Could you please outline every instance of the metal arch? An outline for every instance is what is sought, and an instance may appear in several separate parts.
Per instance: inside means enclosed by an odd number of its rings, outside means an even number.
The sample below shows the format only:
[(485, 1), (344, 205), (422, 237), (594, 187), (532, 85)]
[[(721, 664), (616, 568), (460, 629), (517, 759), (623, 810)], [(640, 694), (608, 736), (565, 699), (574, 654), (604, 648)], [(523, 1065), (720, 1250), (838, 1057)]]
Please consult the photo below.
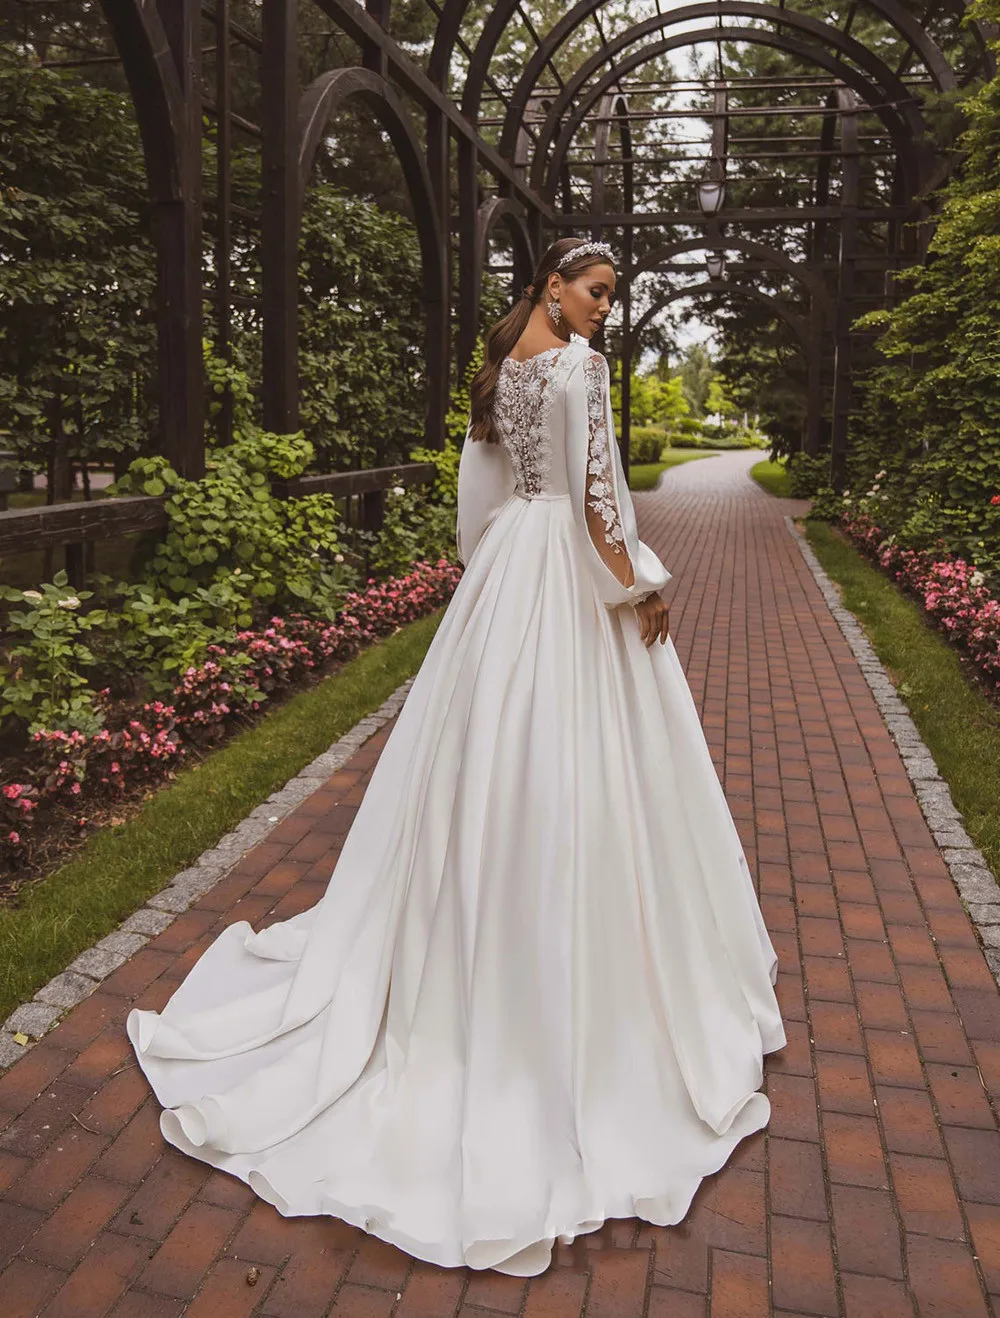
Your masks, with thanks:
[[(522, 121), (517, 126), (512, 152), (509, 157), (516, 168), (523, 172), (527, 171), (532, 144), (530, 136), (524, 128)], [(539, 108), (547, 113), (552, 106), (552, 97), (546, 94), (533, 93), (529, 99), (529, 105), (534, 101)]]
[(359, 101), (370, 111), (386, 131), (399, 160), (413, 205), (422, 258), (422, 291), (426, 310), (425, 343), (429, 389), (426, 433), (429, 445), (439, 444), (447, 405), (448, 297), (447, 246), (428, 165), (415, 132), (402, 105), (389, 83), (371, 69), (352, 67), (323, 73), (303, 92), (299, 105), (297, 165), (299, 215), (313, 164), (331, 113), (349, 101)]
[[(510, 149), (510, 137), (547, 62), (574, 30), (602, 6), (602, 0), (580, 0), (547, 34), (527, 64), (513, 94), (501, 142), (502, 153)], [(956, 76), (940, 48), (897, 0), (867, 0), (868, 5), (882, 15), (919, 54), (939, 90), (946, 90), (957, 86)], [(479, 39), (468, 72), (462, 100), (463, 113), (474, 122), (479, 113), (482, 90), (496, 46), (517, 5), (517, 0), (499, 0)], [(456, 6), (464, 12), (466, 5), (459, 0)], [(719, 13), (719, 5), (712, 5), (712, 13)], [(672, 15), (660, 15), (672, 21), (676, 21)], [(648, 21), (655, 31), (656, 19)], [(454, 45), (452, 40), (448, 58)], [(782, 10), (789, 14), (797, 11)]]
[(514, 254), (515, 282), (522, 287), (530, 282), (534, 271), (535, 259), (533, 246), (526, 222), (526, 210), (519, 202), (507, 197), (493, 197), (484, 201), (478, 208), (475, 219), (475, 242), (473, 250), (465, 257), (472, 267), (463, 271), (458, 309), (459, 331), (459, 369), (463, 371), (469, 360), (478, 334), (483, 278), (490, 234), (497, 224), (504, 223), (511, 240)]
[[(659, 14), (622, 32), (580, 67), (555, 99), (539, 141), (533, 177), (537, 180), (540, 172), (539, 165), (551, 138), (551, 121), (563, 116), (588, 79), (629, 47), (656, 32), (661, 32), (680, 23), (719, 16), (757, 18), (773, 24), (776, 29), (791, 28), (835, 48), (841, 54), (853, 60), (872, 80), (881, 91), (902, 105), (911, 130), (917, 137), (923, 133), (923, 121), (908, 90), (883, 62), (856, 40), (811, 17), (755, 0), (701, 0), (664, 14)], [(687, 41), (668, 45), (665, 41), (645, 51), (644, 59), (635, 60), (635, 51), (616, 67), (617, 76), (658, 53), (694, 42), (696, 34), (686, 32)], [(773, 40), (760, 44), (771, 44), (792, 53), (803, 54), (802, 46), (787, 38), (774, 41), (781, 33), (767, 31)], [(764, 33), (757, 29), (730, 28), (727, 32), (741, 34), (731, 39), (752, 40), (751, 33)], [(870, 90), (856, 74), (853, 84), (863, 99), (872, 102)], [(602, 79), (598, 94), (617, 81)], [(814, 55), (810, 46), (806, 59)], [(514, 112), (513, 102), (508, 117)]]
[(504, 224), (510, 236), (514, 253), (516, 279), (523, 284), (529, 283), (534, 272), (536, 257), (526, 223), (526, 209), (521, 203), (506, 197), (492, 197), (483, 202), (477, 213), (477, 244), (478, 272), (480, 279), (485, 268), (487, 248), (490, 234), (499, 222)]
[[(512, 163), (523, 181), (529, 169), (529, 158), (533, 144), (522, 123), (519, 127), (516, 139)], [(564, 208), (567, 212), (571, 209), (571, 182), (568, 167), (563, 167), (560, 181), (563, 188)], [(538, 104), (539, 108), (547, 112), (552, 106), (552, 97), (543, 94), (533, 98)]]
[(802, 263), (796, 262), (781, 252), (766, 245), (738, 238), (728, 238), (721, 235), (710, 242), (704, 237), (675, 242), (657, 248), (647, 254), (634, 266), (626, 272), (630, 285), (642, 274), (651, 272), (677, 255), (710, 247), (735, 251), (762, 261), (774, 269), (782, 271), (801, 282), (823, 310), (827, 320), (832, 316), (833, 304), (819, 276)]
[(445, 0), (436, 28), (435, 38), (427, 68), (428, 76), (442, 90), (446, 83), (454, 50), (466, 12), (473, 0)]
[(715, 293), (730, 295), (736, 294), (748, 297), (760, 302), (788, 324), (797, 335), (804, 352), (808, 353), (808, 332), (804, 319), (793, 312), (778, 299), (751, 286), (723, 280), (707, 280), (695, 285), (674, 290), (649, 308), (636, 323), (623, 347), (623, 357), (630, 361), (640, 336), (654, 317), (672, 303), (685, 297)]
[[(921, 171), (913, 136), (923, 143), (923, 123), (918, 113), (915, 134), (881, 103), (878, 93), (889, 89), (874, 86), (853, 68), (821, 48), (792, 40), (769, 30), (726, 27), (701, 29), (676, 35), (636, 51), (619, 63), (588, 92), (563, 128), (548, 161), (546, 154), (555, 129), (558, 104), (554, 105), (541, 132), (531, 178), (531, 186), (549, 197), (548, 184), (553, 172), (559, 168), (573, 138), (591, 108), (613, 84), (636, 67), (674, 49), (720, 40), (763, 45), (782, 50), (823, 68), (852, 88), (886, 126), (906, 167), (911, 194), (917, 191)], [(713, 12), (730, 7), (731, 0), (723, 0), (722, 4), (691, 7)], [(603, 55), (596, 61), (598, 67), (607, 61)], [(775, 15), (788, 15), (790, 11), (774, 10)], [(580, 80), (581, 70), (573, 81)]]
[[(618, 129), (622, 150), (627, 162), (623, 167), (623, 203), (625, 211), (630, 212), (634, 209), (634, 165), (632, 161), (632, 142), (631, 125), (628, 117), (628, 99), (622, 92), (606, 94), (601, 100), (598, 113), (600, 120), (595, 131), (594, 150), (594, 166), (591, 191), (591, 208), (596, 218), (605, 213), (606, 209), (604, 202), (606, 193), (605, 173), (608, 157), (612, 125), (611, 116), (624, 116), (618, 119)], [(602, 227), (598, 218), (592, 227), (591, 237), (597, 239), (601, 237)]]
[(182, 195), (180, 160), (185, 133), (183, 96), (180, 82), (160, 16), (155, 8), (138, 0), (100, 0), (105, 18), (120, 56), (135, 109), (144, 149), (150, 193), (154, 201), (178, 201)]
[(858, 222), (849, 212), (858, 205), (860, 182), (860, 146), (856, 115), (857, 103), (850, 89), (838, 88), (833, 94), (838, 113), (836, 117), (839, 124), (842, 166), (842, 202), (848, 212), (841, 226), (837, 271), (838, 280), (834, 340), (834, 380), (830, 434), (830, 480), (835, 486), (842, 485), (845, 476), (849, 413), (853, 389), (852, 373), (854, 303), (855, 295)]
[(424, 269), (425, 297), (441, 298), (443, 233), (434, 199), (433, 186), (421, 146), (404, 108), (389, 83), (371, 70), (359, 67), (349, 67), (322, 73), (302, 94), (299, 111), (298, 160), (299, 201), (301, 205), (316, 156), (331, 114), (350, 100), (359, 101), (368, 108), (387, 132), (399, 159), (414, 206), (416, 225), (420, 238)]
[(390, 18), (392, 0), (364, 0), (364, 6), (367, 12), (384, 30), (388, 30)]
[(195, 0), (175, 0), (165, 26), (162, 9), (150, 0), (101, 0), (103, 10), (125, 70), (141, 136), (152, 209), (152, 227), (157, 266), (157, 395), (163, 454), (183, 477), (197, 480), (204, 472), (204, 389), (202, 347), (201, 79), (200, 4)]
[[(816, 344), (810, 340), (807, 324), (779, 300), (751, 286), (723, 280), (709, 280), (671, 292), (648, 308), (636, 325), (622, 335), (621, 368), (621, 406), (622, 432), (619, 438), (623, 464), (628, 475), (631, 426), (631, 376), (633, 359), (641, 335), (655, 316), (673, 302), (687, 297), (715, 293), (726, 295), (738, 294), (759, 302), (766, 306), (778, 317), (786, 322), (795, 333), (807, 362), (811, 384), (816, 378)], [(814, 407), (810, 389), (806, 407)]]

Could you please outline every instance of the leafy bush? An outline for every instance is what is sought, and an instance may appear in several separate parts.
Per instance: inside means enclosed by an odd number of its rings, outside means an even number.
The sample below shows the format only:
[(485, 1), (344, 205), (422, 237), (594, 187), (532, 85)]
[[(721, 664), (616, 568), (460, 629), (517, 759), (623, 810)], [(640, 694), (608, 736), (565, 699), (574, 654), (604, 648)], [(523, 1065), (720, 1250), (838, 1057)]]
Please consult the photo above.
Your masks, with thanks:
[(40, 67), (16, 47), (0, 44), (0, 251), (0, 426), (22, 463), (40, 470), (53, 443), (75, 457), (93, 453), (135, 452), (156, 426), (148, 382), (155, 363), (155, 258), (148, 234), (145, 168), (139, 136), (129, 99), (121, 93), (85, 85), (73, 73)]
[(43, 584), (39, 590), (20, 591), (0, 585), (0, 597), (26, 606), (9, 614), (8, 627), (15, 638), (0, 666), (0, 680), (5, 684), (0, 695), (0, 720), (10, 715), (25, 721), (31, 734), (42, 728), (77, 728), (92, 733), (102, 725), (95, 707), (97, 693), (90, 687), (86, 673), (96, 665), (95, 655), (82, 638), (87, 633), (106, 624), (108, 615), (102, 609), (83, 613), (80, 604), (94, 593), (70, 589), (66, 572), (58, 572), (51, 583)]
[(807, 499), (818, 495), (823, 488), (828, 486), (830, 461), (829, 454), (812, 455), (799, 451), (789, 457), (786, 467), (788, 473), (790, 494), (792, 498)]
[[(183, 671), (170, 693), (170, 700), (112, 704), (105, 689), (94, 700), (111, 726), (85, 730), (36, 729), (17, 775), (0, 784), (0, 871), (20, 868), (30, 856), (33, 838), (41, 827), (58, 820), (87, 824), (85, 811), (118, 798), (141, 785), (158, 781), (193, 747), (216, 741), (233, 721), (260, 707), (270, 696), (333, 661), (346, 660), (368, 644), (447, 602), (462, 572), (458, 566), (444, 559), (414, 564), (405, 576), (367, 584), (345, 596), (343, 609), (335, 622), (298, 614), (268, 619), (266, 625), (236, 632), (228, 645), (209, 645), (204, 661)], [(228, 674), (239, 670), (242, 680), (234, 685)]]
[[(1000, 78), (995, 77), (962, 104), (967, 126), (959, 144), (966, 154), (961, 166), (938, 195), (942, 205), (925, 264), (905, 273), (910, 293), (892, 309), (863, 316), (857, 327), (876, 331), (881, 360), (862, 382), (859, 403), (852, 418), (848, 489), (860, 490), (879, 483), (878, 520), (882, 532), (894, 534), (898, 544), (921, 550), (938, 541), (952, 554), (975, 559), (985, 571), (1000, 573), (1000, 516), (991, 500), (1000, 488), (1000, 195), (1000, 158), (995, 147), (1000, 126)], [(995, 24), (1000, 17), (998, 0), (976, 5), (977, 16)]]
[(358, 198), (340, 196), (328, 183), (312, 181), (306, 195), (300, 249), (300, 335), (301, 424), (313, 442), (320, 471), (378, 466), (405, 459), (408, 448), (423, 435), (426, 393), (420, 248), (413, 223)]
[(659, 462), (664, 448), (668, 444), (667, 432), (660, 426), (633, 426), (630, 435), (630, 462), (638, 464)]

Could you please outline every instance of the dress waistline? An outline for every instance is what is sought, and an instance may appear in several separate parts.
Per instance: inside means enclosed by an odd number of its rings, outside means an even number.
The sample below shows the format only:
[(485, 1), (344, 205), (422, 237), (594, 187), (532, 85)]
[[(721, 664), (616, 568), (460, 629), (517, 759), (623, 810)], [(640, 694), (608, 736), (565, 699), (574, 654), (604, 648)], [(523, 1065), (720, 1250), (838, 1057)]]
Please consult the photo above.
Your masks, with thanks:
[(568, 499), (572, 496), (567, 492), (556, 493), (550, 492), (529, 493), (515, 488), (513, 492), (516, 496), (526, 501), (531, 501), (539, 499), (549, 501)]

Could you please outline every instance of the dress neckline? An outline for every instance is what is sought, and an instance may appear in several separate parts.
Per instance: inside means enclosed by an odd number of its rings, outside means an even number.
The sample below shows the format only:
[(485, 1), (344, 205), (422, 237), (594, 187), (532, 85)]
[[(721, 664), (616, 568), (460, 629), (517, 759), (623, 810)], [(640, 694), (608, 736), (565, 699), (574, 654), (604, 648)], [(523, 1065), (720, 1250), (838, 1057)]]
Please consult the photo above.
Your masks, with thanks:
[(561, 352), (572, 345), (572, 340), (563, 345), (551, 347), (524, 359), (516, 359), (509, 355), (504, 358), (504, 363), (509, 362), (518, 366), (526, 365), (531, 362), (553, 353)]

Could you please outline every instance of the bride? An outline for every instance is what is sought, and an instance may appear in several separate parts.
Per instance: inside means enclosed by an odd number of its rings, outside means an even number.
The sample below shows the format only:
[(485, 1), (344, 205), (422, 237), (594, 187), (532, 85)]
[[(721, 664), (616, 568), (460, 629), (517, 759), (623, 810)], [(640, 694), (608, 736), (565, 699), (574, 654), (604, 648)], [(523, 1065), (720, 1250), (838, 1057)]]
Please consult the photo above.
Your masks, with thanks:
[(427, 1262), (527, 1276), (546, 1269), (556, 1240), (568, 1242), (618, 1216), (667, 1225), (683, 1220), (701, 1179), (721, 1168), (739, 1141), (769, 1121), (762, 1057), (786, 1043), (774, 989), (778, 963), (759, 908), (749, 868), (672, 641), (661, 589), (672, 575), (640, 539), (614, 436), (607, 361), (586, 343), (610, 311), (616, 277), (608, 245), (564, 237), (550, 246), (522, 298), (488, 335), (488, 359), (473, 383), (470, 423), (460, 462), (456, 545), (465, 570), (382, 753), (323, 898), (310, 910), (255, 934), (245, 920), (223, 930), (161, 1012), (132, 1010), (128, 1036), (161, 1105), (162, 1135), (180, 1150), (237, 1176), (284, 1215), (332, 1214)]

